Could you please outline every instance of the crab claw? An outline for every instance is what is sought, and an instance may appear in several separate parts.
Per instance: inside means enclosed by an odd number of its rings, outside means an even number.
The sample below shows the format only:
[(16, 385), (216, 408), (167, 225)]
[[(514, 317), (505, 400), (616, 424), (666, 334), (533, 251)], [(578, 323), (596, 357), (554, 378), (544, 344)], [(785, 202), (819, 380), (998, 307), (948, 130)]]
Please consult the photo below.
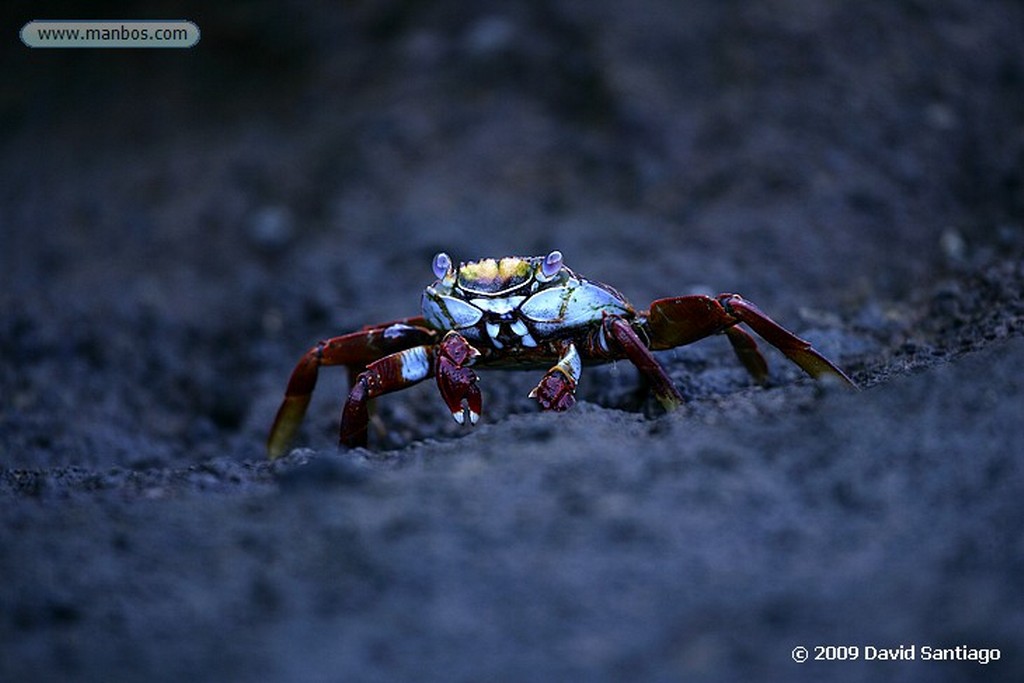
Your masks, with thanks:
[(468, 343), (466, 339), (456, 332), (450, 331), (438, 346), (436, 379), (439, 390), (455, 421), (463, 425), (468, 412), (470, 424), (477, 424), (482, 410), (482, 399), (480, 390), (476, 384), (478, 380), (476, 373), (468, 367), (474, 363), (480, 352)]
[(581, 372), (581, 361), (574, 345), (569, 343), (558, 363), (547, 372), (534, 389), (530, 392), (529, 397), (536, 399), (543, 410), (549, 410), (560, 412), (568, 410), (575, 404), (576, 400), (574, 395)]
[(574, 395), (576, 384), (567, 374), (557, 369), (552, 369), (545, 375), (534, 389), (530, 392), (529, 397), (537, 400), (542, 409), (562, 412), (571, 408), (576, 402)]

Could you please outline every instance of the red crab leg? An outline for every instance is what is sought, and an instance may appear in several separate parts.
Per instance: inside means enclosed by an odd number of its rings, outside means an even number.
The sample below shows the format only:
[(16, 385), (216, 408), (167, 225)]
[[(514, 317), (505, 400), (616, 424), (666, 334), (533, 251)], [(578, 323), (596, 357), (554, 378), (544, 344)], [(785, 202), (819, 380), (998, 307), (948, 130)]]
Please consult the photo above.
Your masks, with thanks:
[(655, 396), (666, 410), (673, 410), (684, 403), (682, 396), (663, 368), (630, 324), (621, 318), (608, 316), (603, 323), (606, 336), (612, 339), (648, 381)]
[(346, 353), (356, 360), (345, 363), (349, 370), (349, 380), (351, 385), (357, 375), (367, 364), (390, 354), (418, 345), (433, 343), (436, 339), (437, 333), (430, 328), (423, 316), (414, 316), (374, 325), (367, 325), (356, 332), (334, 338), (338, 340), (350, 340), (344, 344)]
[(423, 318), (408, 318), (390, 323), (368, 327), (356, 332), (321, 341), (302, 356), (293, 371), (285, 392), (285, 396), (276, 416), (267, 440), (267, 449), (271, 460), (285, 453), (300, 425), (307, 409), (318, 378), (318, 371), (321, 366), (347, 365), (351, 372), (390, 353), (431, 342), (437, 334), (426, 327)]
[(792, 361), (814, 378), (831, 377), (837, 379), (849, 387), (856, 388), (854, 382), (834, 364), (812, 348), (811, 344), (793, 334), (773, 320), (752, 303), (735, 294), (719, 295), (718, 299), (725, 310), (747, 325), (763, 338), (778, 349)]
[(812, 348), (811, 344), (788, 331), (765, 314), (752, 303), (735, 294), (722, 294), (715, 298), (704, 296), (691, 296), (661, 299), (653, 303), (647, 316), (647, 327), (651, 334), (651, 348), (657, 350), (681, 346), (720, 332), (727, 334), (737, 355), (751, 374), (760, 381), (767, 374), (767, 367), (752, 338), (733, 326), (743, 322), (814, 378), (832, 377), (851, 387), (856, 386), (841, 370)]
[(647, 326), (651, 334), (651, 348), (655, 350), (669, 349), (689, 344), (722, 331), (736, 324), (738, 320), (727, 312), (718, 301), (707, 296), (696, 295), (661, 299), (653, 302), (647, 315)]
[(409, 387), (431, 376), (434, 371), (434, 345), (422, 345), (386, 356), (369, 364), (363, 372), (359, 374), (353, 383), (342, 412), (339, 439), (341, 445), (349, 448), (366, 446), (369, 417), (368, 403), (373, 398)]
[(736, 355), (748, 372), (758, 383), (763, 385), (767, 383), (768, 375), (768, 368), (767, 363), (758, 349), (755, 339), (736, 325), (725, 329), (724, 331), (731, 344)]

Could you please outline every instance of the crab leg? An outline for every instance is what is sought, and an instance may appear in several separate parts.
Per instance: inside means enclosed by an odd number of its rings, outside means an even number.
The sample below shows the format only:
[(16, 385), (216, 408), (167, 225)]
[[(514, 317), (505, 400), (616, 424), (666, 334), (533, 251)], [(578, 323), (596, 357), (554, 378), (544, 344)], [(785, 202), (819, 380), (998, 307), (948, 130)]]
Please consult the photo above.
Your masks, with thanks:
[(369, 364), (364, 371), (357, 376), (351, 388), (342, 412), (339, 441), (342, 446), (355, 447), (366, 446), (369, 417), (368, 402), (373, 398), (409, 387), (431, 376), (434, 372), (434, 345), (423, 345), (404, 350), (384, 357)]
[(766, 385), (768, 378), (768, 366), (763, 356), (758, 349), (755, 339), (749, 334), (737, 326), (725, 328), (724, 332), (729, 340), (736, 355), (752, 377), (761, 385)]
[(717, 297), (691, 296), (663, 299), (653, 302), (647, 317), (647, 327), (651, 335), (651, 348), (656, 350), (674, 348), (722, 332), (727, 335), (738, 357), (750, 373), (760, 382), (767, 376), (767, 366), (751, 336), (734, 327), (741, 322), (747, 325), (810, 375), (815, 378), (832, 377), (851, 387), (856, 386), (842, 371), (814, 349), (809, 342), (798, 337), (777, 323), (750, 302), (735, 294), (721, 294)]
[(348, 366), (351, 375), (356, 370), (388, 354), (432, 341), (437, 334), (425, 326), (423, 318), (408, 318), (390, 323), (365, 328), (356, 332), (321, 341), (302, 356), (293, 371), (286, 389), (284, 398), (268, 436), (267, 447), (270, 458), (274, 459), (285, 453), (304, 417), (316, 384), (320, 366)]
[(621, 318), (608, 316), (603, 323), (606, 336), (612, 339), (650, 384), (656, 398), (666, 410), (673, 410), (681, 405), (684, 401), (682, 396), (663, 368), (631, 325)]
[(831, 377), (852, 388), (856, 388), (854, 382), (834, 364), (812, 348), (811, 344), (790, 332), (773, 320), (752, 303), (735, 294), (718, 296), (718, 300), (727, 312), (747, 325), (763, 338), (778, 349), (788, 358), (811, 376), (815, 378)]

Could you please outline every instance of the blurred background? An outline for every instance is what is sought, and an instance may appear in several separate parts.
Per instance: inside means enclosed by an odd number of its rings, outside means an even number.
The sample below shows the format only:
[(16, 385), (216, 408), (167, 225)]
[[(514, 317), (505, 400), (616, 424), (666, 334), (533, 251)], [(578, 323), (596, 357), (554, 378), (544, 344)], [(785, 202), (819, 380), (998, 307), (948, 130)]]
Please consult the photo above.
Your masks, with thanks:
[[(20, 443), (82, 429), (107, 444), (159, 434), (168, 452), (243, 433), (250, 444), (267, 421), (291, 364), (314, 340), (416, 312), (433, 253), (444, 249), (457, 260), (562, 250), (575, 270), (616, 286), (641, 308), (657, 296), (738, 290), (784, 321), (799, 313), (833, 321), (880, 302), (906, 300), (911, 289), (1021, 250), (1024, 158), (1024, 9), (1017, 2), (890, 2), (738, 1), (544, 2), (237, 2), (226, 6), (158, 0), (81, 8), (74, 3), (8, 3), (8, 37), (34, 18), (185, 18), (201, 27), (201, 43), (190, 50), (43, 50), (6, 40), (0, 100), (0, 269), (7, 421), (41, 415)], [(96, 410), (134, 416), (148, 424), (96, 435)], [(66, 459), (95, 458), (87, 447)], [(73, 412), (54, 425), (45, 414)]]

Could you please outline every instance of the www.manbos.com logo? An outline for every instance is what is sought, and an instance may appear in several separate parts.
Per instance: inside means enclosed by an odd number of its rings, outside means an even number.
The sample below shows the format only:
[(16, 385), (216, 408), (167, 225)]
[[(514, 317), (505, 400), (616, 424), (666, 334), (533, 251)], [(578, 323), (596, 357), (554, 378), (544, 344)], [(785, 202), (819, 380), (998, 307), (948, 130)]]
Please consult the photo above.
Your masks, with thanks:
[(191, 48), (199, 42), (200, 32), (197, 24), (186, 20), (33, 20), (24, 25), (20, 33), (22, 42), (30, 48), (124, 48), (128, 47), (165, 48)]

